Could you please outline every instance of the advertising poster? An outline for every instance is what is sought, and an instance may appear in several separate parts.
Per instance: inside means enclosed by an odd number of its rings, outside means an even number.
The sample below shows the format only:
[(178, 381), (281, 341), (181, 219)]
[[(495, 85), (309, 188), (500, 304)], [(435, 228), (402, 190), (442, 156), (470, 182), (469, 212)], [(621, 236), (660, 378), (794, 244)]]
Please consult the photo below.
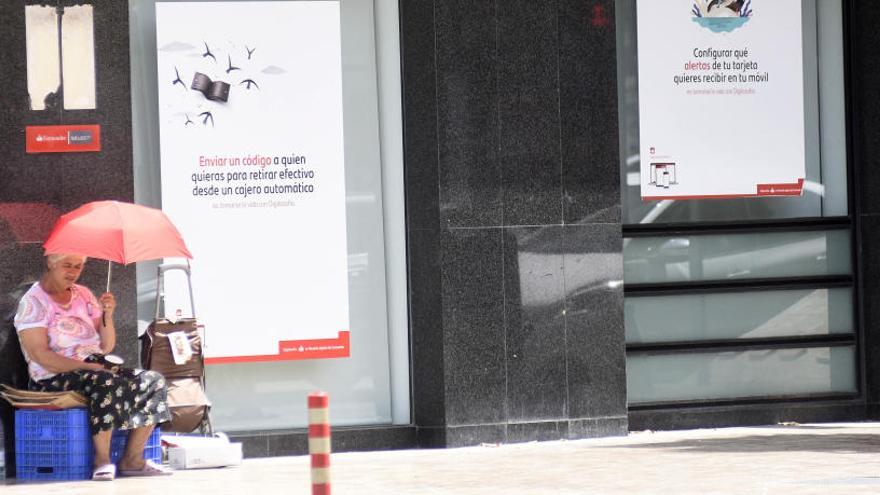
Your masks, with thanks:
[[(194, 256), (192, 269), (197, 318), (205, 326), (207, 363), (220, 363), (342, 357), (349, 356), (349, 315), (339, 2), (329, 1), (156, 3), (162, 208), (176, 224)], [(189, 300), (185, 290), (168, 290), (165, 315), (180, 307), (188, 314)]]
[(803, 54), (801, 0), (639, 0), (637, 4), (638, 39), (641, 194), (643, 200), (725, 198), (768, 196), (796, 196), (801, 195), (805, 176)]

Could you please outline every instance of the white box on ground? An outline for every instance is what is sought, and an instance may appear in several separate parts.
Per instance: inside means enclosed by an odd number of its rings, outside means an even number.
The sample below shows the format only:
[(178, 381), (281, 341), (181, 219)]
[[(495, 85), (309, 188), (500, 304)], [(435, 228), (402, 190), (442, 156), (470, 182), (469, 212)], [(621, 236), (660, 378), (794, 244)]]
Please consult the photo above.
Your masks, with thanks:
[(163, 436), (163, 440), (168, 446), (168, 460), (171, 467), (176, 470), (189, 469), (212, 468), (240, 465), (243, 457), (241, 443), (230, 443), (226, 437)]
[(170, 466), (174, 469), (178, 470), (187, 469), (210, 468), (222, 467), (236, 465), (240, 465), (242, 461), (242, 443), (230, 443), (223, 445), (191, 447), (174, 447), (168, 449), (168, 457)]

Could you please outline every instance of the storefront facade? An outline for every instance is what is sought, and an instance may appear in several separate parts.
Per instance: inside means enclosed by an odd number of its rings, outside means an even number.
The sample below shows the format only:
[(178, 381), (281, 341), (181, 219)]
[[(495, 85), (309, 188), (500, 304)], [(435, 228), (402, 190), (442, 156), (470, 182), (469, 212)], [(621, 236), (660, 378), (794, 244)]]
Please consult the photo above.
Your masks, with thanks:
[[(341, 78), (350, 353), (349, 357), (210, 364), (207, 379), (217, 427), (244, 442), (247, 456), (290, 455), (307, 450), (305, 394), (316, 388), (329, 391), (336, 450), (453, 446), (622, 435), (630, 430), (876, 418), (878, 388), (874, 252), (880, 230), (871, 156), (879, 143), (871, 131), (880, 118), (872, 103), (877, 79), (872, 27), (880, 9), (856, 2), (801, 1), (805, 189), (793, 198), (641, 200), (639, 87), (636, 0), (483, 2), (342, 0), (339, 4)], [(161, 96), (163, 49), (168, 46), (158, 25), (174, 17), (174, 2), (158, 2), (169, 12), (157, 15), (154, 0), (93, 1), (94, 108), (72, 108), (47, 100), (47, 107), (34, 110), (25, 6), (40, 2), (8, 2), (0, 7), (1, 79), (0, 122), (3, 179), (0, 184), (3, 316), (12, 315), (21, 287), (42, 272), (41, 242), (58, 215), (90, 200), (113, 199), (167, 207), (167, 148)], [(137, 334), (152, 318), (155, 263), (116, 269), (113, 283), (121, 306), (119, 351), (129, 363), (137, 362)], [(273, 265), (288, 262), (282, 249), (245, 255), (238, 249), (224, 259), (234, 267), (214, 284), (230, 304), (270, 282)], [(26, 153), (26, 126), (99, 124), (102, 148), (98, 152)], [(95, 289), (101, 286), (105, 268), (92, 261), (82, 281)], [(21, 383), (20, 362), (4, 360), (2, 381)], [(6, 319), (0, 344), (5, 354), (17, 343)], [(707, 138), (736, 139), (736, 129), (707, 130)], [(276, 318), (296, 318), (295, 300), (279, 310)], [(297, 226), (278, 221), (276, 227), (296, 239)], [(194, 258), (194, 273), (220, 271)], [(278, 210), (264, 209), (265, 221), (283, 218)], [(242, 143), (259, 140), (256, 133), (239, 135)], [(249, 2), (225, 2), (246, 10)]]

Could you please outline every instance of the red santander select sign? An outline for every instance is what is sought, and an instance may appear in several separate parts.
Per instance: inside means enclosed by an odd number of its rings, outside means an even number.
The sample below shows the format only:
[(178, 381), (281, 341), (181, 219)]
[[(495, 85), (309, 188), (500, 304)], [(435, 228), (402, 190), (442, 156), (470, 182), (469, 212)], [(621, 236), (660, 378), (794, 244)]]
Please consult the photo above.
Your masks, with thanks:
[(55, 126), (26, 126), (26, 153), (65, 152), (96, 152), (101, 150), (100, 125), (59, 125)]

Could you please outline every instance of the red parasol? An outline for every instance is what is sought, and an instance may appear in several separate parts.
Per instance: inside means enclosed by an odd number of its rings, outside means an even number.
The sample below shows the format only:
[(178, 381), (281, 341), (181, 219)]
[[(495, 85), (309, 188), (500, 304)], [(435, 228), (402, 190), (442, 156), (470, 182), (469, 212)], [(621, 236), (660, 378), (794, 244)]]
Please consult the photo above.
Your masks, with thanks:
[[(169, 257), (193, 258), (177, 229), (161, 210), (139, 205), (114, 201), (99, 201), (86, 204), (60, 217), (43, 245), (46, 254), (61, 253), (77, 254), (127, 264), (134, 262)], [(110, 279), (110, 272), (108, 267), (108, 291)]]

